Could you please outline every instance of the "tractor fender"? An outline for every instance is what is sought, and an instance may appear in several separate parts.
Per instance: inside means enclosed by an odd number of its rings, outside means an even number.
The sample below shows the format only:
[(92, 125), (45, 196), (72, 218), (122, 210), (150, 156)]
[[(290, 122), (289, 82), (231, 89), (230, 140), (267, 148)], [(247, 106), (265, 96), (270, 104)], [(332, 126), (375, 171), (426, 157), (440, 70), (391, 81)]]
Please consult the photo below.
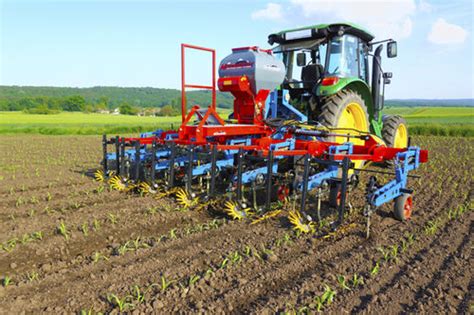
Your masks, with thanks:
[(318, 85), (315, 92), (316, 95), (322, 97), (333, 95), (344, 89), (348, 89), (357, 92), (363, 99), (367, 108), (370, 120), (374, 119), (373, 115), (374, 113), (373, 102), (369, 86), (363, 80), (353, 77), (355, 78), (340, 78), (336, 84), (330, 86), (326, 86)]

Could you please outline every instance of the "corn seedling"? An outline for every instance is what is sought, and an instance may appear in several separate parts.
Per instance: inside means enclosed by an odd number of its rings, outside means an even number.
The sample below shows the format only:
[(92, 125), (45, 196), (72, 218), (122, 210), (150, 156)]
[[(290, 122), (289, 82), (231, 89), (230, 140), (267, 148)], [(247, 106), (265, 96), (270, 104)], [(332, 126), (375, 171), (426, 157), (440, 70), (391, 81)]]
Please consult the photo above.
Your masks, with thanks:
[(242, 258), (238, 251), (235, 251), (234, 253), (230, 255), (230, 260), (231, 260), (233, 264), (235, 264), (239, 263), (242, 259)]
[(362, 276), (360, 276), (356, 273), (355, 273), (352, 278), (351, 283), (354, 288), (360, 287), (359, 286), (364, 284), (364, 280)]
[(437, 220), (430, 220), (432, 221), (428, 221), (427, 224), (424, 229), (425, 233), (425, 234), (430, 235), (434, 235), (439, 227), (439, 221)]
[(94, 263), (96, 263), (100, 260), (102, 259), (108, 262), (109, 258), (99, 252), (95, 252), (92, 256), (91, 258)]
[(227, 265), (229, 261), (229, 260), (228, 258), (224, 258), (224, 259), (219, 266), (220, 269), (224, 269)]
[(115, 307), (118, 307), (119, 311), (122, 312), (130, 308), (133, 308), (134, 306), (133, 304), (129, 302), (131, 296), (126, 296), (121, 299), (116, 295), (114, 294), (109, 294), (111, 295), (107, 296), (107, 300)]
[(167, 280), (165, 276), (161, 276), (161, 292), (164, 292), (176, 281), (172, 280), (168, 281)]
[(33, 217), (35, 214), (35, 209), (30, 209), (28, 213), (29, 218), (30, 217)]
[(200, 278), (200, 276), (198, 275), (193, 275), (192, 277), (191, 275), (188, 281), (188, 286), (190, 287), (194, 285)]
[(337, 275), (337, 280), (342, 289), (347, 290), (351, 290), (349, 286), (348, 287), (345, 277), (346, 276), (340, 275), (338, 277)]
[(27, 275), (27, 277), (30, 282), (32, 282), (36, 280), (38, 280), (39, 274), (35, 271), (30, 272), (32, 273), (28, 272)]
[(100, 229), (100, 222), (96, 219), (94, 219), (93, 223), (93, 227), (95, 231), (99, 231)]
[(80, 229), (84, 236), (88, 236), (88, 234), (89, 228), (87, 223), (83, 223), (80, 228)]
[(3, 287), (7, 287), (12, 283), (12, 279), (8, 276), (6, 276), (3, 278), (2, 285), (3, 283)]
[(384, 261), (388, 261), (390, 258), (390, 252), (385, 250), (383, 247), (379, 247), (378, 250), (382, 255), (384, 259)]
[(69, 239), (69, 232), (68, 232), (66, 224), (62, 221), (61, 221), (59, 226), (57, 228), (57, 233), (61, 235), (67, 240)]
[(169, 238), (171, 239), (175, 239), (177, 238), (176, 233), (176, 228), (172, 229), (171, 229), (169, 233)]
[(117, 216), (111, 213), (108, 214), (109, 221), (110, 221), (112, 225), (115, 225), (117, 222), (118, 221)]
[(391, 250), (390, 253), (391, 259), (395, 261), (397, 260), (398, 252), (398, 246), (397, 244), (390, 246)]
[(25, 244), (33, 240), (32, 239), (30, 236), (31, 235), (25, 234), (23, 236), (22, 235), (21, 244)]
[(33, 232), (31, 235), (32, 238), (36, 240), (42, 240), (43, 238), (43, 232), (41, 231), (35, 231), (37, 232)]
[(371, 272), (371, 274), (372, 276), (376, 276), (378, 274), (380, 267), (378, 260), (372, 269)]

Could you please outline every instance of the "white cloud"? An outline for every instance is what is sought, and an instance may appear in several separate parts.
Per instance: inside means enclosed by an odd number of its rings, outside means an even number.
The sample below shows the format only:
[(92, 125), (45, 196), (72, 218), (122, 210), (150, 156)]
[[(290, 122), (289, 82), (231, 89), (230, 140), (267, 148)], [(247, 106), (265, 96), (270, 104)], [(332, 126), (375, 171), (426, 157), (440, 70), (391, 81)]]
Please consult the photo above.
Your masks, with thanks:
[(467, 31), (461, 27), (457, 25), (448, 23), (445, 19), (439, 17), (432, 26), (431, 30), (428, 36), (428, 40), (433, 43), (438, 44), (456, 44), (463, 43), (466, 39), (468, 35)]
[(424, 0), (420, 0), (418, 6), (419, 11), (427, 13), (431, 13), (433, 9), (432, 5), (428, 3), (428, 2)]
[(253, 12), (251, 16), (254, 20), (266, 19), (267, 20), (281, 20), (283, 17), (283, 12), (282, 7), (280, 4), (272, 3), (268, 3), (266, 7), (266, 8)]
[(405, 38), (411, 35), (413, 23), (412, 18), (416, 11), (416, 5), (414, 0), (367, 0), (363, 1), (349, 0), (291, 0), (292, 4), (299, 8), (304, 17), (323, 22), (353, 22), (364, 26), (379, 39), (388, 38), (400, 39)]

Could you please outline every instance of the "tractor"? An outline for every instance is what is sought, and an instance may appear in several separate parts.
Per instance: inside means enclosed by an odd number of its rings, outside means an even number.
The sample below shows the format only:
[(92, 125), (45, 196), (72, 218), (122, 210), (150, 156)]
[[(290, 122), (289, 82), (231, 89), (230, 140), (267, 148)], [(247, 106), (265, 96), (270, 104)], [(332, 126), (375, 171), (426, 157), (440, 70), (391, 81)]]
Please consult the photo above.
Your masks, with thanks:
[[(350, 191), (358, 187), (360, 172), (368, 172), (372, 174), (365, 187), (366, 203), (363, 213), (367, 218), (383, 204), (394, 200), (394, 216), (401, 221), (410, 220), (413, 207), (412, 190), (408, 188), (408, 178), (417, 176), (408, 174), (428, 160), (428, 152), (410, 144), (406, 123), (400, 116), (383, 116), (385, 84), (390, 83), (391, 73), (382, 71), (381, 62), (383, 43), (387, 43), (387, 57), (392, 58), (397, 55), (397, 43), (390, 39), (374, 43), (374, 36), (354, 24), (339, 23), (318, 25), (284, 31), (269, 35), (268, 40), (273, 49), (264, 49), (254, 46), (236, 48), (215, 67), (216, 54), (214, 49), (185, 44), (181, 44), (182, 64), (182, 122), (177, 130), (156, 130), (132, 138), (103, 136), (103, 152), (102, 169), (96, 173), (96, 179), (110, 182), (111, 187), (126, 191), (137, 191), (162, 197), (174, 194), (183, 206), (193, 208), (221, 204), (227, 214), (236, 220), (251, 217), (270, 218), (282, 212), (274, 206), (291, 202), (293, 208), (288, 210), (288, 219), (297, 231), (306, 233), (314, 230), (316, 218), (321, 221), (321, 202), (324, 198), (332, 209), (337, 211), (337, 219), (332, 224), (335, 229), (343, 222)], [(212, 53), (212, 81), (210, 85), (186, 83), (186, 51), (190, 49)], [(186, 91), (190, 88), (211, 90), (211, 103), (206, 109), (196, 105), (188, 108)], [(234, 96), (233, 111), (228, 118), (222, 118), (216, 110), (216, 86), (222, 92), (230, 93)], [(393, 179), (384, 183), (377, 180), (376, 174), (391, 175)], [(306, 204), (312, 199), (317, 205), (308, 211)], [(371, 81), (369, 79), (369, 57), (372, 57)], [(114, 152), (109, 152), (109, 145), (115, 146)], [(369, 169), (370, 164), (378, 167)]]
[[(285, 79), (280, 88), (280, 96), (287, 92), (284, 96), (289, 101), (304, 105), (307, 116), (310, 121), (318, 122), (335, 130), (353, 130), (352, 133), (369, 132), (382, 139), (386, 145), (390, 147), (401, 148), (408, 147), (408, 132), (405, 120), (399, 116), (383, 115), (385, 84), (389, 84), (393, 73), (382, 71), (381, 61), (382, 43), (387, 41), (387, 58), (393, 58), (397, 56), (397, 42), (390, 39), (385, 41), (373, 42), (374, 36), (362, 28), (352, 24), (322, 24), (284, 31), (269, 36), (268, 41), (270, 45), (279, 44), (273, 50), (274, 54), (283, 60), (286, 70)], [(369, 56), (372, 57), (372, 75), (370, 76)], [(344, 142), (344, 137), (332, 137), (337, 142)], [(370, 54), (376, 45), (375, 52)]]

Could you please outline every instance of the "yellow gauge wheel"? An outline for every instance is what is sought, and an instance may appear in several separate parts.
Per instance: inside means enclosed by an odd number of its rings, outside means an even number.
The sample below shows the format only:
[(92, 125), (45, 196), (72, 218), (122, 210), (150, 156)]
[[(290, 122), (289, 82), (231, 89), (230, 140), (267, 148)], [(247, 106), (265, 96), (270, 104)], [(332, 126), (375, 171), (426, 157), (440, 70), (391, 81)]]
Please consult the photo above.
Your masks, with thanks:
[(397, 129), (395, 134), (394, 147), (397, 148), (404, 148), (407, 146), (408, 140), (408, 136), (406, 124), (400, 123)]

